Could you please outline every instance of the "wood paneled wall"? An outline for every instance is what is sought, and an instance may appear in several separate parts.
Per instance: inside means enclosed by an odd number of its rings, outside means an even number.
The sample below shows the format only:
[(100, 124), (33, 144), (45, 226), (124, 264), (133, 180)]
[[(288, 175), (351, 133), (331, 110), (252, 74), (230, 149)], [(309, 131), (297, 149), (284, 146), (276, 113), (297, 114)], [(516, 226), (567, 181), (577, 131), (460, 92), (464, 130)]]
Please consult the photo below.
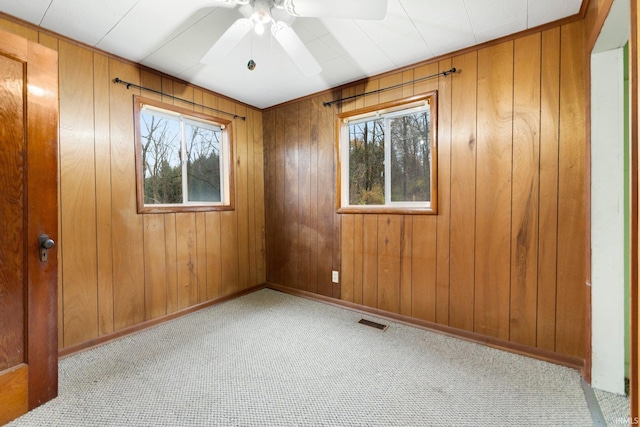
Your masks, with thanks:
[[(324, 94), (264, 111), (265, 191), (267, 219), (267, 281), (311, 292), (529, 347), (581, 359), (585, 357), (586, 312), (585, 255), (586, 224), (585, 35), (584, 21), (579, 21), (473, 50), (453, 57), (390, 74), (342, 89), (342, 93)], [(336, 214), (335, 194), (334, 116), (339, 108), (322, 106), (323, 101), (384, 88), (453, 68), (459, 70), (456, 74), (419, 82), (342, 103), (342, 112), (438, 89), (439, 110), (438, 159), (438, 215), (411, 215)], [(331, 286), (331, 269), (341, 271), (341, 285)]]
[[(76, 346), (153, 319), (264, 283), (266, 277), (262, 129), (262, 112), (171, 79), (7, 19), (0, 19), (0, 27), (59, 51), (60, 99), (60, 213), (59, 348)], [(115, 77), (204, 105), (248, 117), (234, 120), (234, 154), (236, 207), (235, 211), (165, 214), (136, 214), (133, 113), (133, 95), (140, 92), (112, 83)], [(145, 91), (144, 96), (160, 98)], [(182, 102), (182, 107), (194, 108)], [(173, 103), (170, 97), (163, 102)]]

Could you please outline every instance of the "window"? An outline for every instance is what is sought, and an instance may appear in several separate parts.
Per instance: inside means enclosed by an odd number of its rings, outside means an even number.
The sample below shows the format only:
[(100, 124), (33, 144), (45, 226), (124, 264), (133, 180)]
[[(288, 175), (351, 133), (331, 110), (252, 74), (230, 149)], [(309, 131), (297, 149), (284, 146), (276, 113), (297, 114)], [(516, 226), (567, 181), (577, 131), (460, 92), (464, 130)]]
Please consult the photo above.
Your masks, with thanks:
[(437, 169), (436, 131), (437, 127), (437, 93), (433, 92), (428, 94), (378, 106), (339, 114), (339, 144), (340, 166), (339, 170), (340, 194), (338, 198), (340, 202), (339, 212), (436, 213)]
[(147, 213), (212, 210), (228, 210), (233, 209), (231, 188), (233, 175), (231, 169), (231, 122), (142, 98), (136, 96), (135, 104), (137, 199), (139, 213)]

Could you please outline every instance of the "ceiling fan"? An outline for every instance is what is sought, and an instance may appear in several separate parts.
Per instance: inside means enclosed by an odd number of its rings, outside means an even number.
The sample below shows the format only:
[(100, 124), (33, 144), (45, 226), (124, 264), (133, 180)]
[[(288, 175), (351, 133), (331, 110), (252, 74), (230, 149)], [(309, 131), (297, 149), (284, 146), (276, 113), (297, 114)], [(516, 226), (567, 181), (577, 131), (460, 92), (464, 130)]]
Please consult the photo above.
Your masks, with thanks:
[(275, 19), (279, 16), (288, 17), (282, 11), (293, 17), (334, 18), (380, 20), (385, 17), (387, 10), (387, 0), (216, 0), (217, 2), (233, 5), (240, 5), (239, 10), (244, 17), (236, 20), (202, 58), (200, 62), (206, 64), (210, 64), (224, 57), (253, 29), (259, 34), (263, 33), (266, 26), (270, 25), (272, 35), (306, 76), (311, 76), (321, 72), (321, 67), (289, 24), (283, 20)]

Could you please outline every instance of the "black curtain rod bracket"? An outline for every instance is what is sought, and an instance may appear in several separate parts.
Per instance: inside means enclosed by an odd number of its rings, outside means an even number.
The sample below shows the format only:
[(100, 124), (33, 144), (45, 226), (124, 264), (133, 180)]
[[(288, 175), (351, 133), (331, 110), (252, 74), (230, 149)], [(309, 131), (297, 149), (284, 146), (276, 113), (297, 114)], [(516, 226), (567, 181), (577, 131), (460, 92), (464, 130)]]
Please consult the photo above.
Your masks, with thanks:
[(372, 94), (374, 94), (393, 89), (417, 82), (433, 78), (440, 76), (446, 77), (447, 75), (456, 73), (457, 69), (455, 67), (445, 71), (441, 72), (431, 75), (398, 84), (392, 86), (363, 93), (347, 97), (334, 100), (333, 101), (323, 102), (323, 106), (328, 107), (335, 103), (340, 103), (345, 101)]
[(242, 116), (232, 113), (210, 107), (187, 100), (149, 88), (145, 87), (132, 83), (124, 81), (116, 77), (113, 82), (125, 85), (128, 90), (132, 87), (150, 92), (182, 102), (189, 104), (195, 107), (199, 107), (207, 109), (218, 113), (227, 115), (233, 117), (234, 119), (239, 118), (246, 122), (246, 116)]

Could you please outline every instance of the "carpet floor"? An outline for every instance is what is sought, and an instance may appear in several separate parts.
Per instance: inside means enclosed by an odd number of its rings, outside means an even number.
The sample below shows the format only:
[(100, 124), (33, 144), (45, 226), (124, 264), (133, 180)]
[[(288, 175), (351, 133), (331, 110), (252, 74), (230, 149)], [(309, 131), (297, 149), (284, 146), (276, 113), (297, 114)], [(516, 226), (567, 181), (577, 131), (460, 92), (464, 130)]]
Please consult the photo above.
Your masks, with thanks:
[[(59, 397), (9, 424), (13, 427), (26, 426), (447, 426), (592, 426), (593, 422), (580, 383), (580, 374), (574, 370), (351, 311), (270, 290), (263, 290), (214, 306), (61, 360), (59, 364)], [(385, 331), (356, 323), (361, 317), (390, 325)]]

